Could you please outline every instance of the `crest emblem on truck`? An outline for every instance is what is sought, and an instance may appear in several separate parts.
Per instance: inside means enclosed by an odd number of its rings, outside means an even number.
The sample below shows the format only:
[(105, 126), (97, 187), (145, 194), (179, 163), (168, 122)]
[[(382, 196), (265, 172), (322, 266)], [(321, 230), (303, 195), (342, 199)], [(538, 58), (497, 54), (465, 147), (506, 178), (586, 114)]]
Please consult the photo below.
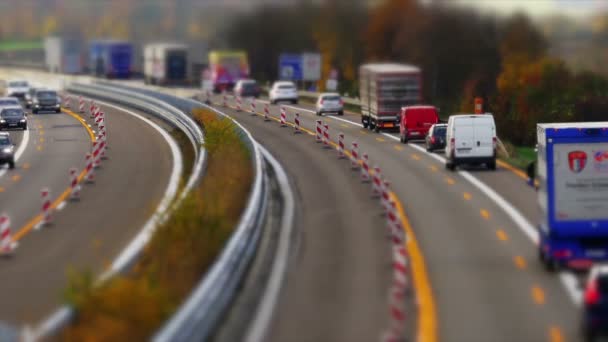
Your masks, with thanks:
[(587, 162), (587, 154), (583, 151), (573, 151), (568, 154), (569, 167), (571, 171), (575, 173), (579, 173), (584, 170), (585, 167)]

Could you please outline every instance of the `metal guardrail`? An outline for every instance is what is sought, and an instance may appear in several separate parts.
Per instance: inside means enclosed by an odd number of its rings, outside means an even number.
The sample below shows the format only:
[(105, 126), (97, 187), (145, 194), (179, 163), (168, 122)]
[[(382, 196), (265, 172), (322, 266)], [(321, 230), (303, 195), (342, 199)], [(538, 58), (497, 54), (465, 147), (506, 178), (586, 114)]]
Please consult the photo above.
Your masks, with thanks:
[(176, 97), (171, 95), (145, 89), (105, 82), (98, 82), (94, 87), (110, 88), (114, 91), (125, 92), (134, 97), (146, 96), (154, 98), (158, 101), (163, 102), (183, 112), (190, 112), (194, 109), (203, 107), (213, 111), (223, 117), (231, 119), (235, 124), (243, 141), (250, 151), (254, 165), (255, 177), (252, 190), (247, 201), (247, 206), (235, 230), (222, 251), (208, 272), (203, 276), (198, 284), (173, 316), (154, 335), (153, 340), (158, 342), (171, 341), (202, 341), (211, 337), (233, 300), (257, 249), (268, 204), (269, 189), (266, 168), (260, 148), (251, 135), (244, 127), (223, 113), (198, 101)]

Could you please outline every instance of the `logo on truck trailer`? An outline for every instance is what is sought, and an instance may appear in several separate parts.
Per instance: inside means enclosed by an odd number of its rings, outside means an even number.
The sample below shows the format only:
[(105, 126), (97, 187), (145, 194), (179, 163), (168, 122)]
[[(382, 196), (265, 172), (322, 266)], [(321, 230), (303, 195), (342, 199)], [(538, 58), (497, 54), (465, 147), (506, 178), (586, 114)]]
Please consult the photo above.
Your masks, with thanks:
[(587, 154), (583, 151), (573, 151), (568, 154), (568, 158), (570, 170), (575, 173), (579, 173), (583, 171), (586, 165), (587, 159)]

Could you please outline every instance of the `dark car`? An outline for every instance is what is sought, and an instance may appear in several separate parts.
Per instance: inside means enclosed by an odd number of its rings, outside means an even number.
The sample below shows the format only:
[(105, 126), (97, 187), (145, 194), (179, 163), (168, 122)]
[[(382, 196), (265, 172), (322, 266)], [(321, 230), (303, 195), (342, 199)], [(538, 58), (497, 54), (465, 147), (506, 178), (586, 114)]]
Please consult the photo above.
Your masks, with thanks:
[(35, 93), (32, 102), (32, 113), (36, 114), (42, 111), (53, 111), (56, 113), (61, 113), (60, 100), (58, 95), (56, 91), (50, 90), (38, 89)]
[(0, 130), (12, 129), (16, 129), (20, 128), (24, 130), (28, 129), (27, 128), (27, 119), (26, 114), (21, 107), (3, 107), (0, 112)]
[(251, 97), (258, 98), (261, 93), (261, 89), (255, 80), (242, 80), (237, 82), (234, 89), (235, 94), (241, 97)]
[(600, 336), (606, 336), (608, 332), (608, 265), (596, 265), (591, 269), (584, 293), (583, 314), (583, 330), (585, 341), (594, 341)]
[(426, 147), (427, 151), (431, 152), (431, 151), (444, 149), (446, 145), (446, 140), (447, 124), (434, 124), (429, 130), (427, 134), (425, 139)]
[(12, 169), (15, 167), (14, 154), (14, 145), (11, 141), (8, 133), (0, 133), (0, 165), (8, 164), (10, 169)]

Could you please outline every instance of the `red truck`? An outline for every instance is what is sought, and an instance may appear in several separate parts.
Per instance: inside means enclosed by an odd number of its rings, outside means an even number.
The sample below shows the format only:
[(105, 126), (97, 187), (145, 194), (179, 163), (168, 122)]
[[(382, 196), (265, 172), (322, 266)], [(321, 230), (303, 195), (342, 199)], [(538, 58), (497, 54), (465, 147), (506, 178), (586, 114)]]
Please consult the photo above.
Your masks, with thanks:
[(399, 120), (401, 108), (410, 105), (422, 103), (422, 81), (420, 68), (412, 65), (389, 63), (376, 63), (362, 65), (359, 70), (361, 117), (363, 127), (378, 132), (382, 129), (397, 129), (401, 125)]

